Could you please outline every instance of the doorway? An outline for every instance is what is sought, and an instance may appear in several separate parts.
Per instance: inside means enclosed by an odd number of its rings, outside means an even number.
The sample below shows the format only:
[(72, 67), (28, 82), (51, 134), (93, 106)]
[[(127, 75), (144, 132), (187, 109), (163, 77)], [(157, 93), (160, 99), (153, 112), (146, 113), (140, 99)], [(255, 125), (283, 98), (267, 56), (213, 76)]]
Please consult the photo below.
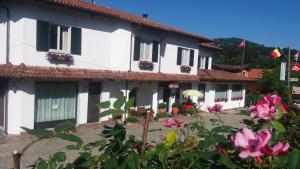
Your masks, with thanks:
[(100, 102), (101, 86), (101, 84), (99, 83), (91, 83), (89, 84), (88, 101), (88, 112), (87, 123), (90, 123), (99, 122), (100, 117), (99, 112), (100, 114), (99, 108), (95, 105)]

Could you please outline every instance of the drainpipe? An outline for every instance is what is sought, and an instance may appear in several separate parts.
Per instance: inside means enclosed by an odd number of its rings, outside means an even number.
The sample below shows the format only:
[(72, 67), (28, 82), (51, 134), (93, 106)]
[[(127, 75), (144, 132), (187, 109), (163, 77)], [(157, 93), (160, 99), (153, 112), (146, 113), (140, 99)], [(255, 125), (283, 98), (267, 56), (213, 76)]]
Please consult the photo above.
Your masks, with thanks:
[(132, 42), (134, 35), (135, 37), (134, 32), (140, 28), (141, 26), (142, 25), (138, 25), (137, 27), (132, 30), (130, 40), (130, 57), (129, 64), (129, 68), (128, 72), (132, 71), (132, 54), (133, 56), (132, 51), (132, 47), (133, 43)]
[[(0, 8), (4, 8), (2, 9), (6, 10), (6, 26), (7, 24), (6, 33), (6, 64), (9, 64), (10, 48), (10, 11), (7, 7), (0, 4)], [(5, 90), (6, 90), (5, 97), (4, 115), (5, 117), (4, 121), (5, 129), (5, 133), (7, 133), (7, 127), (8, 116), (7, 118), (8, 112), (8, 88), (9, 84), (7, 79), (6, 81)]]
[(0, 5), (0, 8), (4, 8), (2, 9), (6, 10), (6, 26), (7, 24), (6, 32), (6, 36), (7, 34), (6, 39), (6, 64), (10, 63), (9, 62), (10, 48), (10, 12), (9, 8), (6, 7), (2, 5)]

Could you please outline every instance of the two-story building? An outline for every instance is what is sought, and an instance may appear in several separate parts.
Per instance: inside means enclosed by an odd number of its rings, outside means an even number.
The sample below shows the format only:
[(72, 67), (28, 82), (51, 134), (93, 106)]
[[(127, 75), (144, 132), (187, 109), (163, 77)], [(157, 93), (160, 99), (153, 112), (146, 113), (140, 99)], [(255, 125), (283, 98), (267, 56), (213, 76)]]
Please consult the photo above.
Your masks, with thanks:
[[(118, 96), (135, 97), (135, 106), (147, 106), (157, 110), (158, 103), (167, 102), (170, 108), (173, 102), (182, 100), (182, 91), (186, 89), (199, 89), (202, 76), (198, 68), (205, 69), (205, 61), (211, 68), (212, 58), (212, 51), (210, 45), (202, 46), (213, 41), (209, 38), (193, 34), (152, 21), (145, 16), (141, 17), (79, 0), (26, 0), (20, 1), (16, 0), (0, 1), (0, 125), (9, 134), (18, 134), (22, 131), (21, 126), (32, 128), (50, 128), (63, 121), (70, 120), (80, 124), (99, 122), (99, 110), (95, 104), (101, 101), (114, 101)], [(100, 121), (106, 120), (110, 117), (103, 117)], [(208, 85), (210, 80), (206, 79)], [(209, 96), (206, 94), (205, 99)]]

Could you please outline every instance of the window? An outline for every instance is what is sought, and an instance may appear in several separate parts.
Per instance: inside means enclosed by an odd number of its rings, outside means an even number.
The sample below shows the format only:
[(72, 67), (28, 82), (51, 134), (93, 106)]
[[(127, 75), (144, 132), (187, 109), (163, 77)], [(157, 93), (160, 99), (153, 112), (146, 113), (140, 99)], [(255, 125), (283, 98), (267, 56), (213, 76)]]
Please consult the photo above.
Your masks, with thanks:
[(154, 41), (142, 39), (138, 37), (135, 37), (134, 44), (134, 56), (133, 60), (136, 61), (145, 60), (147, 61), (158, 62), (158, 55), (159, 49), (158, 47), (159, 43), (158, 41)]
[(47, 128), (52, 127), (63, 120), (70, 120), (75, 121), (76, 117), (76, 104), (77, 88), (76, 84), (70, 83), (37, 83), (36, 86), (36, 95), (35, 106), (36, 104), (35, 113), (35, 127), (40, 128)]
[(198, 68), (203, 69), (205, 69), (205, 63), (206, 57), (200, 56), (199, 57), (198, 61), (199, 59), (198, 64)]
[(237, 97), (242, 97), (243, 85), (232, 85), (232, 97), (231, 95), (232, 98)]
[(207, 55), (205, 58), (205, 69), (209, 69), (209, 57)]
[(50, 49), (55, 50), (57, 50), (65, 52), (70, 52), (70, 44), (69, 44), (71, 36), (70, 37), (71, 33), (70, 34), (71, 29), (69, 27), (63, 26), (54, 25), (50, 25)]
[(198, 86), (200, 92), (203, 93), (204, 97), (203, 95), (203, 98), (200, 98), (199, 101), (204, 101), (205, 99), (205, 95), (206, 85), (204, 84), (199, 84), (199, 88)]
[(189, 65), (189, 58), (190, 60), (189, 55), (190, 51), (187, 49), (182, 49), (182, 62), (181, 60), (182, 65)]
[(216, 85), (215, 90), (215, 99), (217, 99), (222, 98), (227, 99), (227, 97), (228, 85)]
[(185, 48), (178, 47), (177, 56), (177, 65), (192, 66), (194, 65), (194, 50)]
[(37, 51), (43, 51), (48, 52), (49, 50), (53, 50), (80, 55), (81, 53), (81, 28), (72, 27), (54, 24), (51, 24), (47, 22), (38, 20), (37, 23), (37, 34), (36, 45)]
[(151, 61), (152, 59), (152, 42), (150, 41), (145, 40), (141, 40), (140, 47), (140, 60), (144, 60)]

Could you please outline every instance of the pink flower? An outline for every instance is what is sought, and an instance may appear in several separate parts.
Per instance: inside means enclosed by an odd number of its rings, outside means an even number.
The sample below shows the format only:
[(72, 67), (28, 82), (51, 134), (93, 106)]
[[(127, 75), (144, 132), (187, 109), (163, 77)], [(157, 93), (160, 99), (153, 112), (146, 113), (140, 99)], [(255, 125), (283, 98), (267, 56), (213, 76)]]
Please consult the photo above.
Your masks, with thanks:
[(220, 113), (223, 107), (223, 105), (221, 104), (215, 104), (214, 106), (210, 107), (208, 105), (207, 110), (209, 113), (216, 112)]
[(174, 124), (175, 126), (175, 121), (172, 119), (164, 119), (163, 124), (164, 127), (171, 128)]
[(288, 150), (290, 146), (288, 143), (286, 143), (278, 142), (278, 143), (273, 146), (274, 147), (265, 146), (261, 151), (265, 154), (271, 156), (282, 155), (286, 155), (288, 154)]
[(209, 107), (211, 106), (207, 107), (207, 111), (210, 113), (212, 113), (214, 111), (213, 107)]
[(184, 124), (185, 123), (181, 120), (177, 119), (174, 120), (176, 127), (178, 127), (178, 128), (183, 126)]
[(281, 96), (268, 94), (268, 95), (263, 96), (259, 101), (256, 106), (251, 106), (250, 109), (251, 113), (250, 117), (256, 119), (266, 119), (264, 120), (270, 119), (276, 114), (278, 110), (275, 107), (275, 105), (278, 105), (282, 110), (285, 115), (287, 113), (287, 109), (285, 105), (285, 104), (282, 103), (281, 98)]
[(268, 142), (271, 137), (271, 135), (267, 130), (266, 132), (262, 131), (258, 131), (257, 135), (254, 135), (253, 131), (251, 129), (245, 128), (240, 132), (237, 132), (234, 138), (234, 145), (237, 147), (241, 148), (241, 152), (239, 155), (241, 158), (254, 157), (262, 156), (263, 154), (261, 151), (261, 150)]
[(169, 128), (171, 128), (173, 126), (179, 127), (178, 128), (183, 126), (184, 124), (185, 123), (181, 120), (177, 119), (173, 120), (175, 119), (165, 119), (163, 122), (163, 126)]

